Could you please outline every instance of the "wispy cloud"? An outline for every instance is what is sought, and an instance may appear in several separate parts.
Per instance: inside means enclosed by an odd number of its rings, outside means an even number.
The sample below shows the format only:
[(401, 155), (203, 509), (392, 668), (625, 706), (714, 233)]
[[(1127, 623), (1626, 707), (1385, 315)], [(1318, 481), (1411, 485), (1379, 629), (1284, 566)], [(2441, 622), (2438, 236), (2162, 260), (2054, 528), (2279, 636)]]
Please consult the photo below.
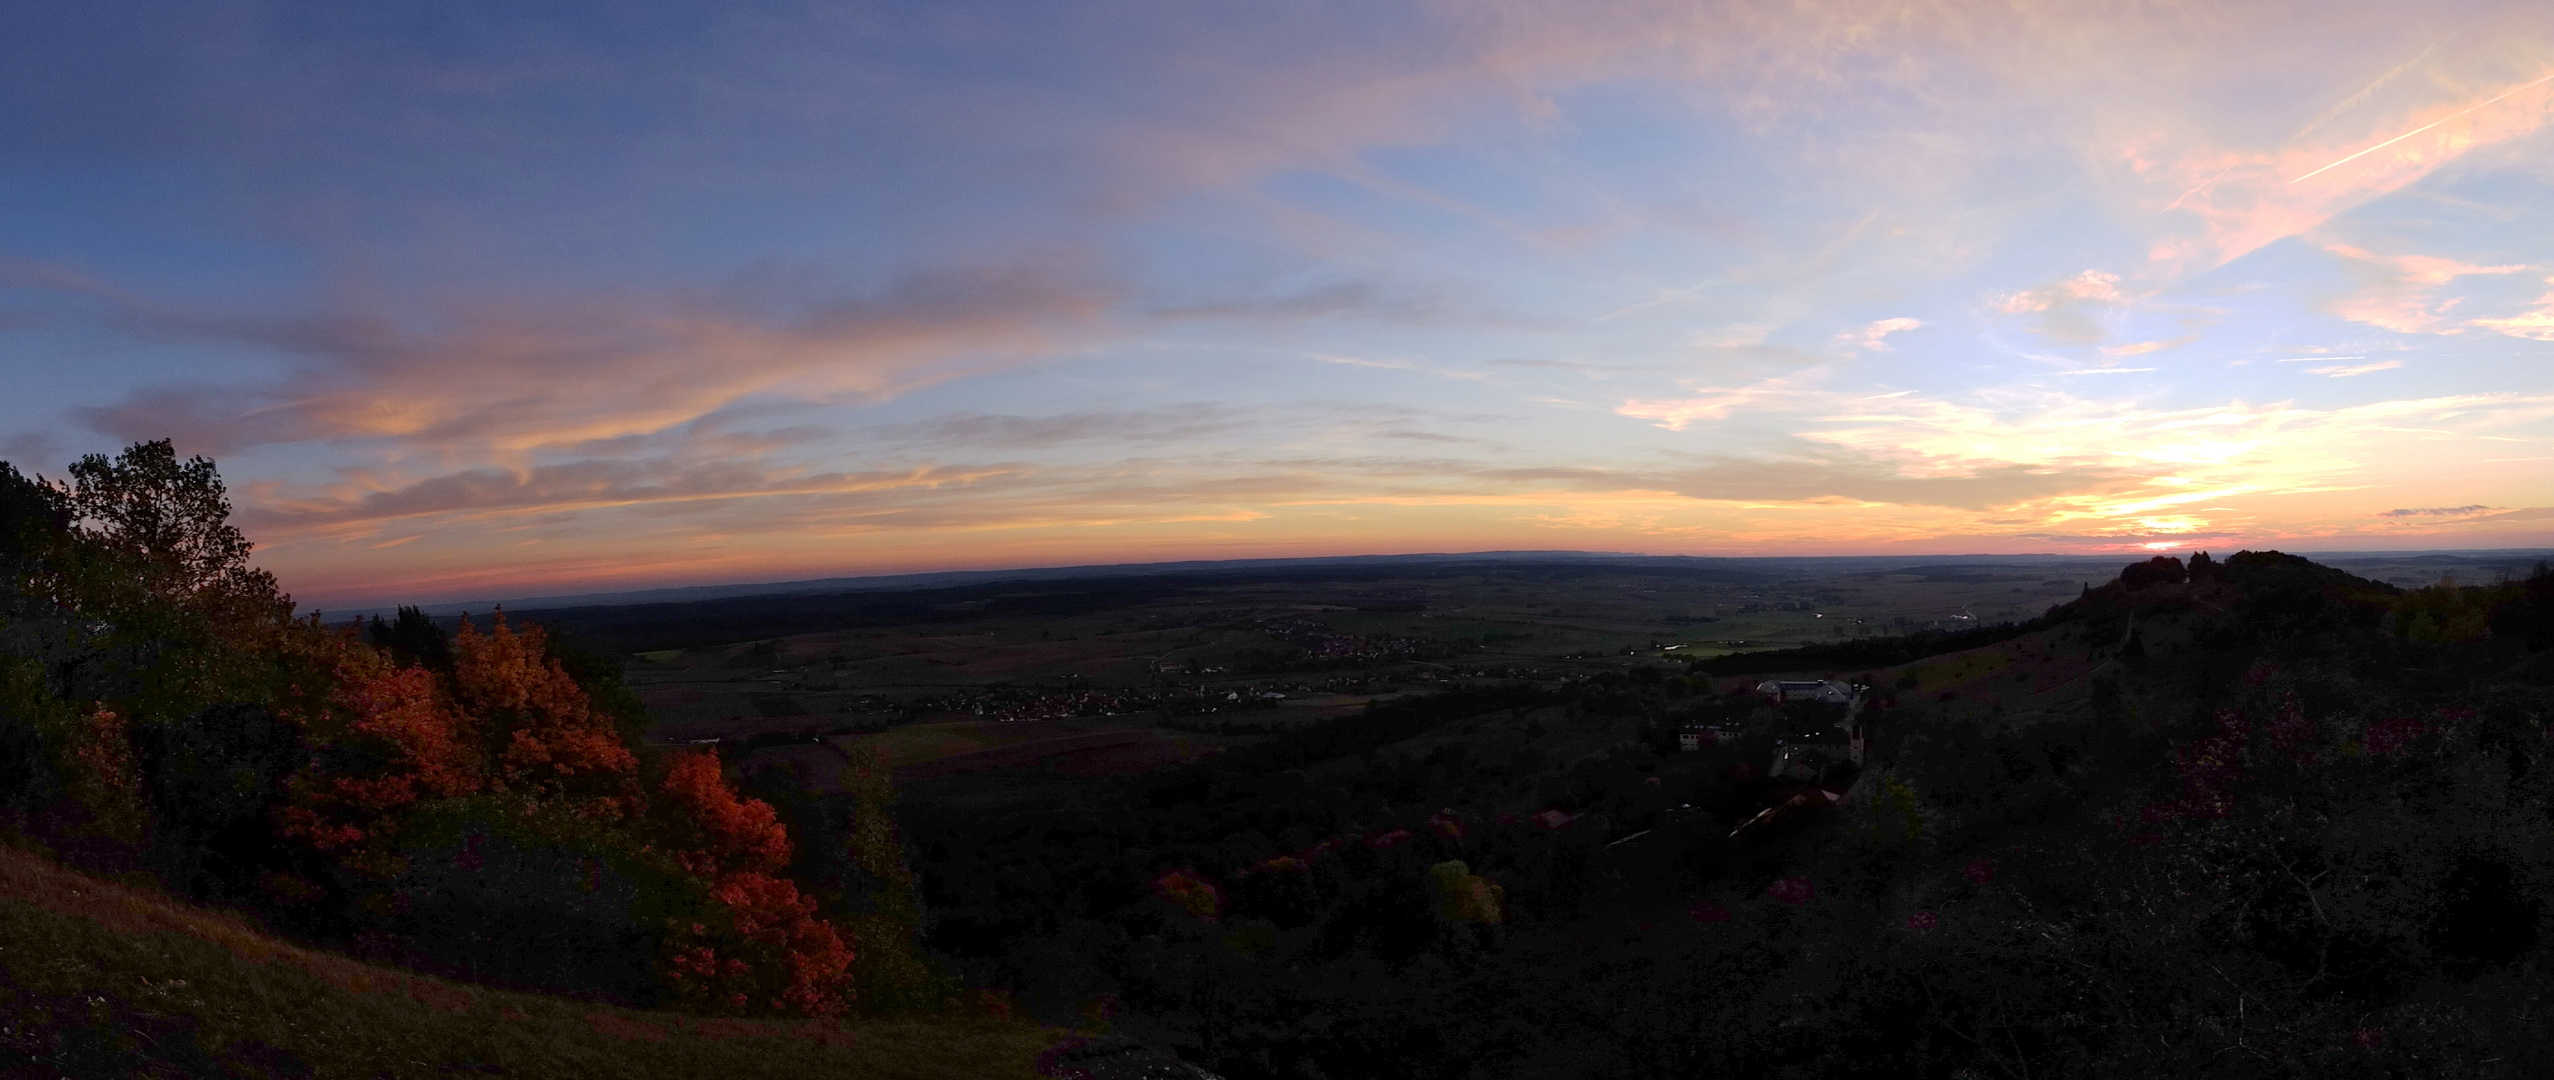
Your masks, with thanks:
[(2077, 275), (2051, 284), (2008, 294), (1991, 301), (1991, 309), (2004, 315), (2033, 315), (2034, 330), (2046, 339), (2063, 344), (2092, 344), (2109, 335), (2104, 316), (2127, 303), (2120, 275), (2099, 270), (2087, 270)]
[(2217, 266), (2278, 240), (2308, 232), (2345, 210), (2399, 189), (2476, 150), (2499, 145), (2537, 132), (2554, 113), (2554, 77), (2539, 71), (2517, 80), (2480, 87), (2400, 113), (2380, 111), (2372, 118), (2381, 132), (2348, 140), (2328, 124), (2274, 149), (2193, 151), (2165, 161), (2133, 148), (2126, 155), (2140, 171), (2182, 192), (2169, 206), (2198, 218), (2198, 230), (2161, 239), (2153, 248), (2154, 259), (2174, 273)]
[(719, 296), (596, 298), (538, 311), (481, 307), (452, 313), (436, 328), (411, 331), (376, 317), (236, 323), (148, 307), (131, 310), (166, 334), (264, 345), (303, 357), (298, 373), (270, 385), (175, 385), (137, 391), (123, 402), (82, 412), (90, 427), (124, 438), (178, 437), (188, 445), (217, 451), (269, 443), (378, 439), (497, 455), (669, 429), (757, 395), (776, 394), (808, 400), (883, 398), (956, 375), (990, 370), (1040, 357), (1096, 325), (1116, 295), (1076, 269), (1024, 267), (917, 274), (881, 292), (804, 302), (784, 300), (774, 311), (759, 311)]
[(2382, 371), (2398, 369), (2404, 367), (2404, 362), (2400, 360), (2388, 360), (2363, 364), (2327, 366), (2305, 369), (2308, 373), (2332, 378), (2347, 378)]
[(2379, 516), (2393, 518), (2421, 518), (2466, 517), (2489, 512), (2497, 508), (2481, 504), (2473, 504), (2459, 507), (2399, 508), (2386, 511)]
[(2445, 258), (2415, 255), (2381, 256), (2350, 245), (2333, 243), (2325, 249), (2342, 258), (2368, 282), (2358, 293), (2334, 302), (2332, 312), (2346, 319), (2402, 333), (2457, 334), (2467, 325), (2449, 314), (2465, 298), (2441, 296), (2444, 289), (2462, 277), (2485, 275), (2503, 275), (2528, 271), (2527, 265), (2476, 265)]
[(2107, 358), (2122, 358), (2145, 355), (2175, 348), (2198, 340), (2198, 335), (2186, 335), (2172, 339), (2137, 342), (2098, 348), (2098, 353)]
[(1824, 396), (1786, 379), (1771, 379), (1740, 387), (1690, 386), (1695, 393), (1688, 397), (1628, 399), (1614, 410), (1624, 416), (1653, 421), (1658, 427), (1680, 432), (1695, 422), (1724, 420), (1743, 409), (1765, 409), (1787, 413), (1805, 401), (1823, 400)]
[(1175, 320), (1218, 319), (1287, 322), (1336, 317), (1354, 317), (1401, 323), (1427, 324), (1459, 319), (1469, 322), (1507, 323), (1520, 321), (1513, 316), (1469, 310), (1462, 303), (1416, 290), (1390, 288), (1371, 281), (1341, 281), (1301, 290), (1209, 300), (1171, 302), (1147, 308), (1145, 315)]
[(1040, 416), (975, 413), (953, 413), (921, 421), (881, 426), (868, 434), (880, 444), (900, 448), (1016, 451), (1049, 448), (1068, 444), (1101, 442), (1130, 445), (1186, 440), (1233, 433), (1252, 426), (1254, 420), (1248, 411), (1207, 402), (1141, 410), (1084, 410)]
[(1881, 352), (1894, 351), (1885, 339), (1891, 334), (1918, 329), (1926, 324), (1921, 320), (1904, 316), (1878, 320), (1838, 336), (1838, 343), (1870, 351)]
[(2514, 337), (2543, 341), (2554, 341), (2554, 291), (2538, 298), (2527, 310), (2511, 316), (2498, 318), (2479, 318), (2470, 321), (2469, 325), (2490, 329)]

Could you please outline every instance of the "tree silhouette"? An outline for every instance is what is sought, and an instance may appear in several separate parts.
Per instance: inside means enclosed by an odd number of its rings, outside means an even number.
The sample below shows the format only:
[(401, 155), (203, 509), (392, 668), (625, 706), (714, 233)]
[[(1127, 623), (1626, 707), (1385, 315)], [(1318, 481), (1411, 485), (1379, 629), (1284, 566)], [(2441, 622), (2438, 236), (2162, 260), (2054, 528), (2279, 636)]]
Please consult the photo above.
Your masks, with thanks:
[(403, 605), (397, 609), (395, 621), (385, 621), (376, 615), (370, 621), (367, 635), (374, 646), (387, 650), (404, 666), (422, 666), (448, 674), (455, 668), (449, 636), (417, 607)]
[(68, 480), (56, 486), (85, 546), (114, 560), (120, 573), (154, 600), (190, 612), (287, 617), (292, 609), (270, 573), (248, 566), (252, 545), (228, 519), (232, 506), (212, 460), (198, 456), (179, 462), (168, 439), (133, 444), (115, 458), (91, 454), (70, 466)]

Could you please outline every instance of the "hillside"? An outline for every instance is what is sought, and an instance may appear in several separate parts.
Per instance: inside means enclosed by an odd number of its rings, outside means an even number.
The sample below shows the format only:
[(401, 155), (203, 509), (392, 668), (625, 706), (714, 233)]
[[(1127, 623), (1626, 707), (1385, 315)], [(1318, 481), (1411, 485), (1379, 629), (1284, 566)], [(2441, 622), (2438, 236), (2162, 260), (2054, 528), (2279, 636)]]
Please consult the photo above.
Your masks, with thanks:
[(0, 1076), (424, 1077), (468, 1073), (523, 1076), (660, 1077), (1031, 1078), (1037, 1059), (1066, 1033), (1021, 1021), (957, 1015), (866, 1021), (716, 1019), (613, 1007), (433, 978), (307, 948), (266, 935), (238, 917), (72, 872), (26, 851), (0, 850)]
[[(903, 818), (933, 918), (929, 939), (974, 979), (1009, 986), (1053, 1016), (1096, 997), (1123, 1001), (1122, 1026), (1229, 1076), (1814, 1075), (2501, 1075), (2540, 1042), (2517, 1008), (2536, 989), (2541, 921), (2554, 900), (2554, 771), (2542, 767), (2549, 715), (2533, 644), (2554, 579), (2405, 591), (2275, 552), (2243, 552), (2221, 563), (2145, 562), (1979, 644), (1884, 665), (1775, 669), (1866, 682), (1870, 761), (1816, 779), (1844, 797), (1733, 837), (1737, 826), (1813, 787), (1765, 773), (1779, 743), (1833, 729), (1841, 708), (1767, 704), (1744, 678), (1638, 659), (1557, 679), (1497, 679), (1332, 720), (1270, 721), (1220, 755), (1139, 776), (1079, 779), (1026, 764), (904, 781)], [(1678, 751), (1674, 732), (1691, 723), (1717, 729), (1702, 750)]]

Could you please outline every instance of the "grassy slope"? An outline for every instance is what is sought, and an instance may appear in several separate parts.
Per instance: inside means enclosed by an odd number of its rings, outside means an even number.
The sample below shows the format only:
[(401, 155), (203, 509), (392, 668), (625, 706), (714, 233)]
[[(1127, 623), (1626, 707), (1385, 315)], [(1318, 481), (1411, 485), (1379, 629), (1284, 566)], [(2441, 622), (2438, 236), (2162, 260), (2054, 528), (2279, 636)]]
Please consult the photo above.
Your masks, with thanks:
[(236, 918), (67, 871), (33, 854), (0, 848), (0, 1076), (443, 1076), (457, 1072), (516, 1076), (958, 1078), (1034, 1077), (1034, 1060), (1065, 1033), (1022, 1022), (967, 1016), (844, 1022), (720, 1020), (620, 1009), (435, 979), (301, 948), (266, 936)]

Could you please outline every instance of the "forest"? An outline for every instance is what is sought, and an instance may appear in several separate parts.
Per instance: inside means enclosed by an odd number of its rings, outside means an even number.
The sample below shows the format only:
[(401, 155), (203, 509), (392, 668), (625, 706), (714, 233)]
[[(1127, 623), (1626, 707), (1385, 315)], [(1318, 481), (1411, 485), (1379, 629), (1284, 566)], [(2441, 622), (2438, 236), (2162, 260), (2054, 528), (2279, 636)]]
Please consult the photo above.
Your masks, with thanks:
[[(854, 763), (835, 791), (654, 741), (622, 656), (525, 620), (401, 618), (339, 627), (300, 617), (236, 530), (214, 465), (153, 442), (78, 462), (57, 482), (0, 469), (0, 832), (67, 867), (249, 915), (279, 934), (352, 956), (491, 985), (712, 1016), (841, 1016), (1001, 1010), (1168, 1054), (1224, 1077), (1865, 1076), (1885, 1077), (2522, 1076), (2549, 1052), (2546, 916), (2554, 891), (2554, 574), (2406, 590), (2274, 551), (2144, 560), (2027, 623), (1690, 662), (1657, 655), (1550, 677), (1486, 678), (1269, 730), (1186, 762), (1084, 784), (1070, 800), (968, 778), (899, 784), (883, 760)], [(1762, 698), (1761, 672), (1855, 683), (1866, 757), (1812, 777), (1772, 773), (1776, 750), (1847, 723), (1846, 707)], [(2056, 705), (2012, 708), (1994, 687), (2031, 688)]]
[(359, 633), (298, 618), (270, 574), (252, 568), (214, 465), (156, 442), (76, 462), (63, 482), (40, 483), (0, 464), (0, 565), (8, 575), (0, 688), (0, 828), (78, 869), (253, 915), (266, 927), (366, 959), (492, 984), (717, 1015), (827, 1015), (943, 1006), (959, 992), (920, 963), (905, 873), (884, 808), (886, 778), (830, 832), (862, 875), (815, 890), (786, 872), (802, 847), (767, 804), (739, 794), (714, 751), (668, 752), (641, 739), (648, 718), (610, 660), (500, 616), (450, 632), (412, 618)]

